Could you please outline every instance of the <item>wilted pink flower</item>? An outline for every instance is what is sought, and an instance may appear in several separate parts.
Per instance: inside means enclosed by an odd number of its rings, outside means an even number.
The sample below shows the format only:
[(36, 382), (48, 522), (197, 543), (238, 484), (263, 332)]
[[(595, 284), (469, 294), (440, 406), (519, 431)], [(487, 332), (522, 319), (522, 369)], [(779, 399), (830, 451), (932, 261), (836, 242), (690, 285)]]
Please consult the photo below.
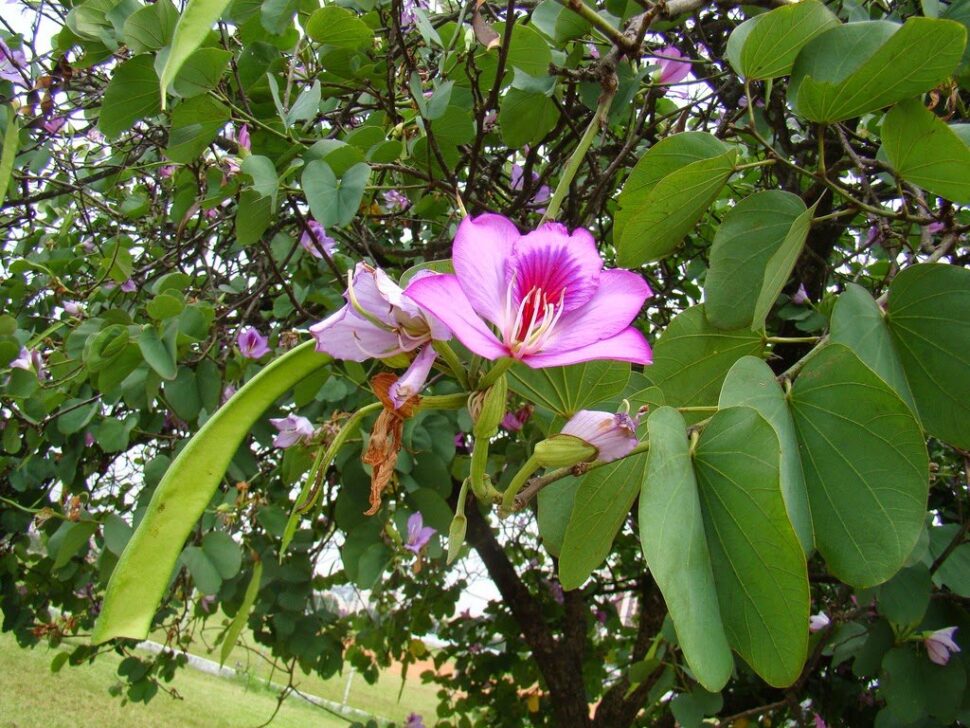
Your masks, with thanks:
[(527, 404), (520, 408), (514, 412), (507, 412), (500, 423), (503, 428), (510, 432), (519, 432), (531, 416), (534, 409), (532, 405)]
[(927, 650), (928, 655), (931, 661), (939, 665), (947, 665), (951, 653), (962, 651), (953, 638), (954, 634), (958, 628), (954, 626), (934, 631), (924, 638), (924, 644)]
[(399, 211), (407, 209), (411, 203), (408, 197), (396, 189), (391, 189), (383, 192), (382, 195), (386, 206), (391, 210), (397, 210)]
[[(345, 298), (349, 303), (325, 320), (311, 327), (310, 331), (316, 340), (316, 350), (338, 359), (362, 361), (372, 358), (384, 358), (413, 350), (433, 339), (446, 340), (451, 338), (451, 331), (436, 318), (426, 313), (395, 283), (381, 270), (362, 262), (357, 264)], [(413, 280), (439, 276), (429, 271), (421, 271)]]
[(236, 387), (231, 384), (226, 384), (222, 391), (221, 400), (223, 404), (229, 400), (237, 391)]
[(315, 258), (331, 257), (335, 249), (336, 241), (326, 234), (324, 226), (315, 220), (309, 220), (305, 223), (307, 228), (302, 235), (299, 242), (302, 247)]
[[(444, 274), (413, 280), (405, 293), (419, 305), (442, 320), (468, 349), (490, 360), (513, 357), (533, 368), (560, 366), (598, 359), (609, 359), (646, 364), (651, 362), (651, 351), (642, 333), (629, 326), (651, 294), (648, 284), (637, 274), (624, 270), (602, 270), (603, 263), (590, 232), (580, 228), (571, 233), (562, 225), (550, 222), (522, 237), (511, 220), (494, 213), (465, 218), (459, 227), (453, 248), (454, 275)], [(498, 336), (488, 326), (495, 326)]]
[(597, 46), (591, 42), (586, 43), (591, 59), (600, 59), (600, 52)]
[(831, 622), (830, 618), (823, 612), (810, 616), (809, 621), (809, 630), (814, 633), (822, 630), (829, 626)]
[[(514, 190), (522, 190), (524, 182), (524, 170), (522, 166), (517, 164), (513, 164), (510, 176), (510, 187)], [(530, 204), (541, 204), (548, 201), (551, 196), (551, 189), (546, 185), (542, 185), (536, 191), (530, 201)], [(531, 177), (533, 185), (539, 179), (539, 175), (533, 171)], [(541, 213), (545, 213), (545, 208), (537, 208), (537, 212)]]
[(165, 165), (158, 169), (158, 176), (163, 179), (172, 177), (176, 171), (176, 167), (173, 165)]
[(287, 448), (299, 443), (306, 444), (313, 437), (315, 430), (312, 423), (305, 417), (290, 413), (286, 418), (270, 418), (270, 422), (280, 433), (273, 439), (273, 445), (278, 448)]
[(803, 305), (809, 302), (810, 300), (809, 296), (803, 284), (800, 284), (796, 292), (792, 295), (791, 302), (797, 305)]
[(813, 713), (815, 728), (827, 728), (827, 725), (823, 718), (817, 713)]
[(26, 69), (26, 58), (22, 50), (11, 50), (3, 40), (0, 40), (0, 80), (8, 81), (15, 84), (26, 85), (25, 77), (22, 71)]
[(261, 335), (259, 331), (252, 326), (248, 326), (240, 330), (237, 336), (237, 344), (242, 355), (246, 358), (255, 359), (259, 359), (270, 351), (268, 344), (268, 338)]
[(932, 235), (937, 234), (943, 231), (946, 227), (945, 223), (937, 221), (930, 224), (926, 226), (927, 232)]
[(62, 303), (65, 312), (69, 315), (76, 318), (81, 317), (84, 313), (84, 306), (79, 302), (71, 300), (67, 300)]
[(387, 394), (397, 409), (411, 397), (417, 394), (424, 386), (436, 357), (436, 353), (432, 345), (425, 345), (413, 361), (404, 375), (391, 385)]
[(22, 369), (28, 371), (34, 371), (39, 381), (43, 382), (48, 379), (48, 374), (43, 357), (39, 350), (22, 347), (17, 357), (9, 363), (9, 367)]
[(684, 57), (682, 53), (674, 46), (666, 46), (658, 51), (654, 57), (657, 58), (660, 67), (656, 77), (657, 84), (673, 84), (682, 81), (689, 73), (691, 69), (691, 63), (682, 61)]
[(120, 290), (127, 293), (133, 293), (137, 291), (137, 285), (133, 279), (129, 279), (121, 283)]
[(251, 152), (251, 145), (250, 132), (247, 124), (243, 124), (239, 130), (236, 139), (239, 149), (247, 152)]
[(628, 414), (581, 410), (574, 415), (561, 430), (561, 434), (576, 437), (597, 449), (597, 459), (606, 463), (627, 455), (638, 443), (636, 432), (637, 421)]
[(470, 450), (467, 433), (459, 431), (455, 436), (454, 441), (456, 452), (463, 454), (469, 454)]
[(417, 554), (425, 547), (436, 532), (434, 528), (424, 526), (421, 512), (415, 512), (409, 518), (407, 522), (407, 541), (403, 547)]
[(57, 134), (65, 124), (67, 120), (65, 116), (56, 116), (44, 121), (42, 125), (45, 130), (51, 134)]
[(407, 718), (403, 728), (426, 728), (421, 715), (412, 712)]

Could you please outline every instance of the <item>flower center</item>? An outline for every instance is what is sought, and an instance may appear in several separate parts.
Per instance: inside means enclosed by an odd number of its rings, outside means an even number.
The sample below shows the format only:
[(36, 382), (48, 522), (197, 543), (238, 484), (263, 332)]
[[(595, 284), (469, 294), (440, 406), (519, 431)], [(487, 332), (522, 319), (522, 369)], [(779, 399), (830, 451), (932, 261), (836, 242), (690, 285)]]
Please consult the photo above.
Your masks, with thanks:
[(514, 357), (526, 356), (542, 350), (551, 336), (556, 324), (565, 310), (564, 304), (566, 292), (565, 286), (559, 289), (557, 298), (550, 296), (546, 290), (539, 286), (534, 286), (525, 293), (516, 306), (515, 297), (516, 282), (514, 274), (506, 291), (506, 326), (502, 333), (504, 342)]

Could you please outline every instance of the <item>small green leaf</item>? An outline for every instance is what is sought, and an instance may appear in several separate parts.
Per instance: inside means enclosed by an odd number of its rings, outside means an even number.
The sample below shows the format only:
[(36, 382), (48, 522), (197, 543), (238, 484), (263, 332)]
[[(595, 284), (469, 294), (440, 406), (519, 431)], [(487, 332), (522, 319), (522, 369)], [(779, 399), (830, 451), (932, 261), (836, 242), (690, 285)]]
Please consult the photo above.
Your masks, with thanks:
[(197, 49), (185, 62), (172, 83), (172, 90), (181, 97), (188, 98), (205, 93), (214, 88), (218, 85), (233, 54), (220, 48), (207, 48)]
[(582, 478), (575, 497), (575, 504), (564, 535), (559, 564), (559, 577), (563, 588), (568, 590), (580, 587), (588, 577), (605, 559), (609, 553), (615, 537), (626, 518), (639, 491), (646, 470), (647, 456), (641, 453), (598, 468)]
[(160, 338), (156, 329), (150, 326), (143, 329), (138, 339), (138, 345), (145, 360), (163, 379), (170, 380), (175, 378), (177, 371), (175, 352)]
[(205, 595), (215, 595), (221, 587), (223, 580), (216, 566), (201, 547), (188, 546), (183, 551), (180, 557), (181, 561), (187, 568), (199, 592)]
[(164, 110), (166, 91), (190, 56), (199, 48), (230, 3), (230, 0), (188, 0), (175, 29), (170, 50), (162, 71), (159, 75), (159, 83), (162, 107)]
[(795, 382), (789, 400), (796, 429), (813, 518), (817, 546), (833, 575), (856, 587), (876, 586), (892, 577), (904, 563), (922, 530), (928, 495), (928, 457), (922, 432), (910, 409), (894, 391), (842, 344), (830, 344), (809, 360)]
[(373, 43), (374, 35), (373, 31), (351, 11), (335, 5), (329, 5), (315, 11), (309, 18), (306, 28), (308, 36), (316, 42), (351, 51), (362, 49), (369, 46)]
[(816, 206), (816, 204), (798, 215), (780, 245), (768, 260), (764, 273), (764, 277), (755, 306), (752, 323), (752, 327), (758, 330), (762, 329), (767, 316), (787, 281), (800, 255), (809, 231)]
[(929, 569), (922, 563), (902, 570), (889, 581), (879, 587), (878, 598), (879, 612), (894, 624), (905, 627), (915, 627), (921, 622), (929, 604), (932, 587)]
[(957, 134), (957, 130), (970, 131), (966, 125), (952, 128), (915, 98), (898, 104), (887, 114), (882, 127), (883, 151), (894, 169), (905, 179), (935, 194), (959, 203), (970, 203), (970, 143), (970, 136)]
[(777, 687), (791, 685), (798, 677), (806, 660), (810, 596), (805, 557), (789, 521), (779, 483), (780, 450), (774, 428), (751, 407), (735, 407), (718, 411), (705, 428), (695, 451), (695, 468), (721, 614), (729, 643), (767, 683)]
[[(143, 639), (148, 633), (156, 607), (164, 592), (185, 540), (208, 505), (239, 445), (254, 423), (277, 398), (308, 374), (329, 362), (330, 358), (314, 352), (314, 342), (307, 342), (284, 355), (258, 373), (213, 415), (181, 451), (155, 490), (146, 513), (112, 574), (92, 639), (96, 644), (121, 636)], [(281, 513), (281, 529), (286, 515)]]
[(195, 161), (215, 138), (230, 117), (228, 108), (208, 95), (203, 95), (187, 99), (177, 105), (172, 114), (172, 121), (166, 154), (171, 160), (184, 164), (189, 164)]
[(580, 480), (573, 477), (568, 477), (551, 484), (541, 490), (537, 497), (537, 524), (540, 536), (546, 549), (556, 558), (560, 556), (567, 525), (571, 516)]
[(690, 456), (685, 420), (675, 409), (663, 407), (652, 412), (648, 421), (650, 449), (646, 473), (639, 499), (640, 540), (646, 562), (663, 595), (676, 631), (679, 644), (696, 679), (709, 690), (719, 691), (731, 676), (734, 664), (721, 619), (696, 482)]
[[(65, 521), (59, 529), (60, 535), (56, 542), (53, 536), (48, 545), (51, 555), (54, 559), (52, 569), (57, 570), (66, 565), (83, 547), (87, 546), (89, 540), (96, 530), (98, 523), (91, 521), (83, 521), (75, 522)], [(51, 548), (53, 542), (57, 544), (56, 550)]]
[(137, 120), (157, 115), (161, 110), (158, 92), (158, 78), (153, 67), (153, 56), (148, 53), (134, 57), (120, 64), (114, 71), (103, 98), (99, 121), (99, 129), (110, 138), (114, 138), (131, 127)]
[(920, 420), (929, 433), (961, 448), (970, 449), (970, 271), (962, 267), (943, 264), (921, 264), (904, 269), (893, 281), (890, 287), (886, 319), (915, 401)]
[(553, 367), (533, 369), (522, 366), (513, 367), (508, 374), (509, 388), (525, 398), (566, 418), (570, 417), (580, 410), (606, 400), (623, 391), (630, 377), (630, 365), (624, 362), (602, 361), (592, 361), (564, 367)]
[(178, 11), (170, 0), (158, 0), (153, 4), (144, 6), (133, 13), (126, 19), (122, 30), (126, 43), (133, 53), (137, 54), (159, 50), (170, 43), (178, 20)]
[(218, 571), (222, 579), (231, 579), (239, 572), (242, 562), (242, 553), (240, 547), (227, 533), (220, 531), (211, 531), (204, 536), (202, 543), (202, 549)]
[(821, 33), (840, 24), (838, 18), (818, 0), (803, 0), (797, 3), (779, 7), (751, 18), (734, 29), (729, 37), (726, 55), (734, 70), (749, 80), (771, 79), (789, 74), (800, 50), (810, 41)]
[(959, 22), (911, 16), (903, 25), (881, 20), (843, 24), (823, 32), (801, 49), (792, 70), (789, 95), (797, 112), (811, 121), (832, 122), (853, 118), (930, 90), (947, 79), (960, 62), (966, 40), (967, 30)]
[(370, 173), (369, 165), (362, 163), (354, 164), (339, 180), (326, 162), (316, 160), (309, 163), (303, 172), (302, 183), (313, 217), (325, 227), (348, 225), (357, 213)]
[(502, 100), (499, 115), (499, 123), (503, 140), (508, 147), (518, 149), (528, 144), (533, 145), (537, 143), (556, 126), (559, 113), (554, 103), (545, 94), (528, 92), (513, 88), (507, 92)]

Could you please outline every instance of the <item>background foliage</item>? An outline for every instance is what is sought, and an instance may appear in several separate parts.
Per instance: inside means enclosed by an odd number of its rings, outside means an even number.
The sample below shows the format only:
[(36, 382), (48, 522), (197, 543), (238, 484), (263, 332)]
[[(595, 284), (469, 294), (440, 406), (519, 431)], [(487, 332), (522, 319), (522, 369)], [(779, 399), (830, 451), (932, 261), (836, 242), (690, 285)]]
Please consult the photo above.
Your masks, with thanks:
[[(970, 390), (969, 176), (967, 2), (805, 2), (781, 6), (700, 1), (470, 4), (367, 0), (191, 1), (90, 0), (5, 6), (0, 63), (1, 366), (0, 595), (4, 626), (24, 647), (82, 637), (67, 661), (73, 666), (118, 650), (128, 701), (150, 701), (183, 662), (170, 652), (147, 657), (129, 640), (89, 645), (108, 579), (170, 463), (234, 390), (259, 374), (265, 384), (221, 421), (221, 449), (197, 448), (198, 468), (224, 457), (228, 466), (213, 498), (186, 478), (183, 499), (204, 498), (187, 543), (142, 537), (142, 548), (181, 553), (152, 626), (175, 648), (191, 644), (206, 621), (245, 622), (286, 673), (330, 676), (350, 665), (370, 680), (393, 661), (409, 666), (428, 656), (421, 636), (433, 632), (446, 643), (423, 678), (441, 685), (437, 720), (444, 725), (695, 725), (706, 715), (734, 722), (824, 719), (834, 725), (924, 726), (968, 720), (967, 650), (934, 665), (921, 639), (927, 631), (957, 625), (957, 643), (970, 633), (970, 545), (966, 544)], [(615, 363), (592, 363), (558, 371), (511, 370), (509, 409), (536, 405), (524, 429), (494, 438), (488, 470), (502, 489), (539, 441), (580, 408), (651, 407), (640, 428), (651, 451), (587, 472), (554, 472), (530, 485), (534, 501), (505, 521), (470, 505), (464, 559), (447, 568), (443, 542), (470, 459), (466, 409), (425, 410), (406, 424), (394, 491), (376, 517), (366, 517), (370, 478), (359, 458), (374, 415), (345, 442), (319, 482), (319, 501), (282, 549), (289, 513), (314, 459), (312, 448), (274, 449), (268, 417), (297, 411), (321, 426), (326, 445), (349, 416), (375, 400), (366, 383), (384, 364), (244, 358), (234, 342), (244, 325), (267, 333), (274, 356), (293, 349), (305, 328), (341, 306), (347, 271), (364, 258), (397, 275), (419, 263), (447, 258), (462, 206), (470, 212), (498, 211), (529, 230), (550, 205), (564, 224), (590, 228), (607, 259), (640, 272), (656, 292), (637, 323), (654, 343), (655, 363), (639, 372)], [(454, 612), (470, 563), (481, 563), (503, 596), (476, 618)], [(408, 515), (417, 510), (438, 533), (420, 560), (402, 548)], [(299, 243), (313, 218), (337, 241), (334, 255), (315, 256)], [(369, 592), (369, 609), (350, 614), (325, 594), (343, 585)], [(669, 62), (683, 55), (691, 75), (674, 82)], [(809, 635), (808, 614), (822, 611), (832, 623)], [(622, 619), (616, 605), (635, 596), (638, 614)], [(459, 385), (440, 377), (429, 392), (453, 394)]]

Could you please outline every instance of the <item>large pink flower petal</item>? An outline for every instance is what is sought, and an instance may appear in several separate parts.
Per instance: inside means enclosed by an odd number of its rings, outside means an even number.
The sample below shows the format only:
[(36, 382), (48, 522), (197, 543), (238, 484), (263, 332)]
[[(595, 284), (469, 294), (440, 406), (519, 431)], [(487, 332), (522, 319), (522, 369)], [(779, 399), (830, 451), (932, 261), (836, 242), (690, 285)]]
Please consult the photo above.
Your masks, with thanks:
[[(393, 314), (395, 303), (391, 298), (400, 300), (401, 289), (388, 278), (382, 270), (373, 267), (361, 262), (354, 267), (353, 284), (354, 296), (361, 308), (377, 319), (391, 326), (395, 326), (397, 322)], [(351, 306), (349, 291), (344, 297)]]
[(316, 341), (316, 351), (328, 354), (334, 358), (361, 362), (373, 358), (383, 358), (420, 346), (421, 341), (409, 342), (406, 349), (394, 333), (382, 329), (358, 315), (349, 304), (309, 329)]
[(564, 303), (566, 312), (580, 308), (590, 300), (596, 292), (603, 263), (592, 236), (586, 229), (578, 228), (571, 234), (563, 224), (550, 222), (520, 238), (515, 244), (513, 256), (507, 265), (515, 272), (515, 300), (516, 304), (534, 288), (542, 289), (551, 302), (557, 303), (561, 293), (565, 292)]
[(627, 328), (616, 335), (572, 350), (561, 351), (555, 350), (523, 357), (522, 361), (531, 368), (540, 368), (569, 365), (594, 360), (603, 360), (601, 359), (624, 361), (640, 364), (648, 364), (652, 362), (652, 355), (650, 347), (642, 333), (632, 328)]
[(420, 306), (441, 320), (464, 345), (473, 352), (491, 360), (507, 356), (508, 351), (488, 328), (473, 308), (456, 276), (444, 274), (413, 281), (407, 289), (406, 294)]
[(461, 223), (456, 234), (453, 250), (453, 263), (457, 277), (472, 308), (489, 321), (503, 329), (506, 302), (507, 276), (506, 262), (512, 254), (513, 246), (519, 238), (519, 231), (512, 222), (501, 215), (486, 213), (475, 217), (466, 217)]
[(580, 309), (565, 313), (557, 323), (553, 334), (544, 349), (546, 353), (575, 349), (605, 338), (611, 337), (628, 327), (641, 310), (646, 299), (652, 295), (649, 286), (638, 274), (624, 270), (608, 270), (601, 273), (599, 287), (592, 298)]

